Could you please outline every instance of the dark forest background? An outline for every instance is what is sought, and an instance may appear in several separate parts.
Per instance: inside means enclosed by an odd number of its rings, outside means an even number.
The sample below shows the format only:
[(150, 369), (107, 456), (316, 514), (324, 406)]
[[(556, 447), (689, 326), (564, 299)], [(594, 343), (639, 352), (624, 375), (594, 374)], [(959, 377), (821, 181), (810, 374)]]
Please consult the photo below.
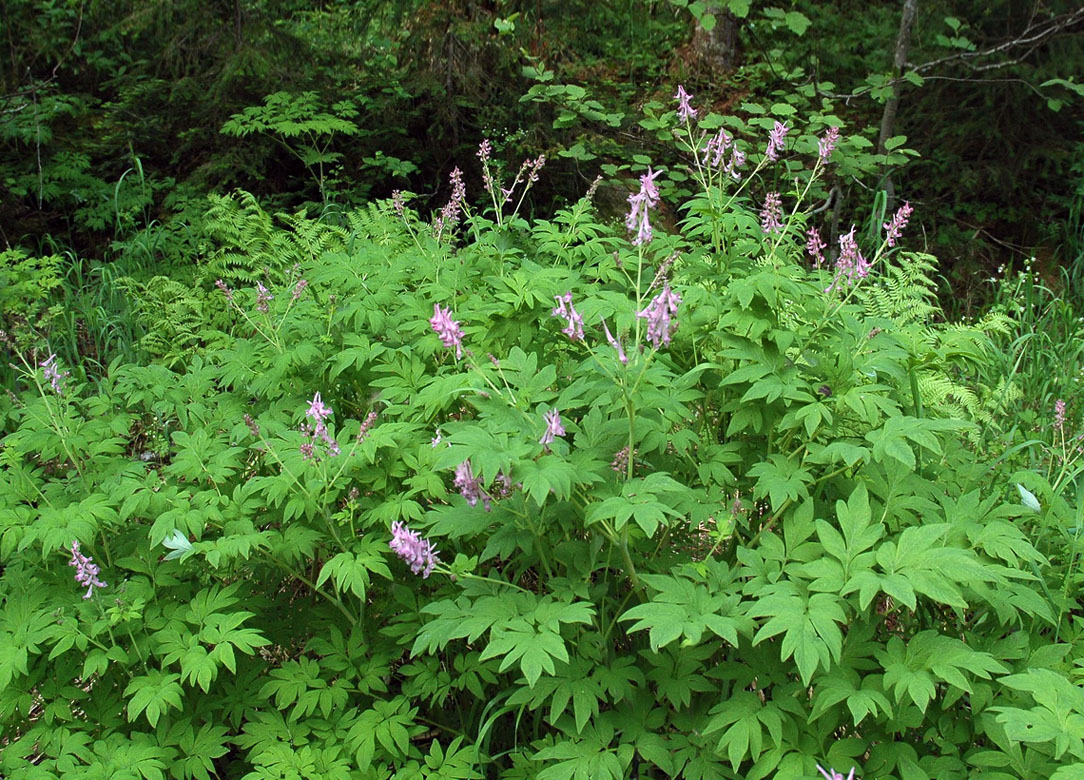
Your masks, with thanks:
[(749, 115), (775, 102), (790, 103), (797, 128), (811, 110), (838, 117), (846, 131), (868, 137), (870, 157), (840, 171), (833, 206), (867, 217), (886, 195), (914, 204), (923, 247), (940, 258), (945, 300), (956, 315), (980, 311), (990, 289), (982, 280), (1032, 257), (1044, 276), (1073, 287), (1082, 274), (1084, 185), (1083, 86), (1072, 79), (1084, 71), (1084, 14), (1074, 2), (936, 0), (819, 2), (580, 0), (504, 0), (301, 2), (294, 0), (140, 1), (4, 0), (0, 4), (0, 245), (34, 255), (60, 255), (69, 286), (191, 263), (199, 247), (182, 248), (187, 225), (206, 209), (206, 194), (243, 188), (270, 208), (328, 213), (402, 189), (416, 193), (422, 210), (445, 202), (448, 171), (457, 164), (476, 177), (476, 144), (488, 136), (508, 163), (545, 153), (550, 165), (529, 206), (540, 215), (579, 196), (599, 173), (614, 216), (624, 207), (623, 181), (645, 155), (664, 165), (667, 153), (649, 118), (667, 107), (679, 82), (715, 113)]

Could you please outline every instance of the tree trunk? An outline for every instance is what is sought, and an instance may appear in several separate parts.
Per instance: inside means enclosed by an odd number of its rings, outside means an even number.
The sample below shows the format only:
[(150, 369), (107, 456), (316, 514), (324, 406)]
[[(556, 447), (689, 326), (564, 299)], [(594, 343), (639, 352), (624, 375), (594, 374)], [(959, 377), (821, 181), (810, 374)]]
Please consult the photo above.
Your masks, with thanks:
[(234, 5), (234, 24), (235, 50), (240, 50), (243, 44), (242, 23), (242, 0), (235, 0)]
[(705, 11), (705, 15), (709, 15), (716, 21), (710, 32), (697, 22), (692, 41), (693, 51), (698, 67), (710, 74), (723, 74), (736, 69), (741, 59), (740, 43), (738, 34), (740, 27), (738, 19), (727, 9), (711, 6)]
[[(893, 77), (898, 79), (902, 76), (905, 66), (911, 38), (911, 31), (917, 8), (917, 0), (904, 0), (900, 24), (895, 47), (893, 63)], [(898, 81), (894, 84), (891, 97), (887, 100), (882, 115), (877, 149), (880, 154), (886, 154), (886, 142), (892, 137), (899, 105), (901, 88)], [(886, 172), (883, 187), (886, 194), (886, 212), (895, 210), (895, 191), (891, 175)]]

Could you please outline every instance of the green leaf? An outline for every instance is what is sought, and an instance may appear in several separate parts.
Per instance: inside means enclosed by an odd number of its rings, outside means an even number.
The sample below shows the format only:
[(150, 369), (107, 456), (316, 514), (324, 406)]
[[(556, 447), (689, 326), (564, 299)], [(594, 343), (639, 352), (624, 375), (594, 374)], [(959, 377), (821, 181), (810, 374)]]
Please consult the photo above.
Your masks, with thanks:
[(150, 669), (146, 675), (133, 678), (126, 688), (123, 695), (132, 697), (127, 702), (127, 720), (132, 723), (142, 712), (152, 728), (156, 726), (161, 715), (167, 708), (182, 709), (182, 692), (178, 674), (168, 674), (159, 670)]
[(161, 543), (165, 547), (172, 551), (165, 556), (163, 560), (172, 560), (189, 556), (194, 552), (192, 545), (185, 534), (175, 528)]
[(828, 670), (833, 660), (839, 661), (842, 645), (842, 633), (839, 627), (847, 622), (842, 601), (837, 594), (817, 593), (807, 597), (802, 596), (793, 583), (785, 581), (770, 587), (768, 594), (755, 601), (747, 613), (752, 617), (770, 617), (752, 639), (754, 645), (782, 633), (781, 657), (784, 661), (794, 655), (803, 684), (807, 686), (818, 666)]
[(723, 639), (737, 647), (739, 631), (747, 634), (751, 627), (750, 621), (738, 612), (739, 598), (735, 593), (712, 593), (707, 586), (691, 582), (687, 579), (661, 575), (645, 575), (643, 580), (657, 592), (649, 602), (632, 607), (619, 617), (620, 621), (636, 621), (628, 630), (633, 631), (648, 630), (652, 651), (657, 651), (674, 640), (684, 637), (683, 647), (698, 644), (707, 630)]
[(504, 656), (498, 671), (504, 672), (518, 661), (529, 686), (533, 687), (543, 671), (551, 675), (555, 673), (554, 659), (567, 663), (569, 659), (564, 643), (559, 634), (547, 630), (537, 631), (521, 618), (511, 622), (507, 628), (494, 628), (491, 639), (481, 654), (481, 660)]
[(802, 36), (808, 29), (811, 23), (809, 19), (798, 11), (791, 11), (786, 14), (785, 18), (785, 22), (789, 29), (798, 36)]
[(1015, 483), (1020, 495), (1022, 504), (1030, 510), (1037, 513), (1041, 511), (1041, 504), (1033, 493), (1028, 490), (1020, 483)]

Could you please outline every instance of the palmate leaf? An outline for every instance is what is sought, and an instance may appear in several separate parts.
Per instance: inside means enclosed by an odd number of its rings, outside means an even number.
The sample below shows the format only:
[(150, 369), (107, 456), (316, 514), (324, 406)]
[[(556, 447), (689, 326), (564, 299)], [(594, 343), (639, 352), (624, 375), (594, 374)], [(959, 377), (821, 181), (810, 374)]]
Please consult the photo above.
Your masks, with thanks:
[(915, 635), (905, 645), (897, 636), (890, 639), (885, 649), (876, 654), (885, 671), (884, 688), (892, 690), (897, 702), (902, 702), (905, 693), (924, 713), (936, 690), (936, 684), (945, 683), (961, 692), (972, 693), (969, 677), (991, 678), (994, 673), (1006, 673), (1009, 669), (989, 653), (973, 650), (960, 640), (940, 635), (933, 631), (924, 631)]
[(464, 595), (454, 601), (440, 601), (425, 606), (422, 611), (439, 616), (425, 625), (419, 632), (412, 649), (412, 656), (424, 650), (431, 652), (460, 637), (472, 643), (488, 630), (491, 638), (481, 656), (481, 660), (504, 656), (499, 671), (505, 671), (518, 661), (522, 672), (532, 687), (542, 673), (555, 674), (554, 659), (568, 663), (569, 657), (559, 631), (562, 624), (589, 623), (593, 615), (593, 606), (584, 602), (562, 602), (549, 597), (539, 598), (533, 594), (518, 593), (498, 596), (485, 596), (473, 601)]
[(350, 591), (360, 599), (364, 600), (371, 581), (370, 574), (377, 574), (391, 581), (392, 575), (383, 553), (388, 544), (376, 534), (369, 534), (354, 544), (354, 552), (341, 552), (330, 559), (323, 565), (315, 586), (319, 587), (331, 577), (340, 591)]
[(351, 725), (345, 739), (347, 745), (353, 754), (358, 768), (367, 773), (376, 758), (378, 748), (382, 748), (384, 753), (392, 757), (403, 757), (409, 753), (410, 747), (411, 730), (416, 728), (414, 720), (418, 710), (409, 706), (409, 701), (401, 695), (389, 700), (377, 700), (372, 709), (361, 712)]
[(546, 455), (535, 461), (524, 461), (515, 469), (516, 480), (522, 483), (524, 492), (539, 506), (543, 506), (547, 497), (552, 493), (559, 501), (569, 498), (572, 492), (572, 486), (582, 481), (577, 477), (581, 474), (574, 464), (554, 455)]
[[(945, 538), (950, 529), (947, 523), (933, 523), (928, 525), (906, 527), (897, 540), (884, 543), (877, 549), (876, 560), (885, 575), (860, 576), (860, 599), (864, 607), (872, 599), (871, 590), (879, 586), (895, 598), (906, 596), (902, 591), (912, 590), (942, 603), (963, 608), (968, 606), (957, 585), (973, 582), (995, 582), (1002, 578), (994, 567), (983, 564), (972, 551), (945, 545)], [(916, 600), (911, 596), (906, 601), (913, 610)], [(855, 590), (849, 583), (845, 591)]]
[(518, 661), (522, 672), (527, 680), (529, 686), (533, 686), (544, 671), (551, 675), (555, 673), (554, 659), (567, 663), (569, 658), (565, 645), (559, 634), (548, 630), (537, 631), (524, 620), (519, 619), (500, 629), (494, 629), (492, 638), (481, 654), (481, 660), (504, 656), (498, 671), (504, 672)]
[(637, 605), (618, 617), (620, 621), (638, 621), (628, 628), (630, 632), (648, 630), (651, 649), (655, 651), (675, 640), (683, 637), (683, 647), (698, 644), (707, 630), (724, 639), (733, 646), (738, 645), (738, 632), (747, 633), (751, 627), (751, 620), (737, 612), (740, 597), (733, 593), (713, 593), (707, 586), (694, 583), (686, 579), (660, 575), (643, 575), (642, 579), (657, 592), (648, 603)]
[(1015, 690), (1027, 692), (1037, 704), (1029, 709), (1002, 706), (990, 708), (999, 713), (997, 718), (1010, 738), (1027, 743), (1053, 742), (1055, 759), (1060, 759), (1067, 751), (1080, 762), (1084, 762), (1084, 691), (1061, 674), (1049, 669), (1031, 669), (1026, 672), (1000, 678), (999, 682)]
[(755, 762), (764, 750), (764, 733), (766, 729), (773, 745), (781, 745), (784, 717), (777, 704), (771, 701), (763, 702), (757, 694), (749, 691), (738, 691), (726, 700), (715, 706), (710, 712), (711, 717), (704, 729), (705, 736), (723, 730), (717, 746), (718, 751), (725, 751), (735, 772), (747, 756)]
[(634, 749), (630, 744), (622, 744), (615, 749), (610, 747), (610, 740), (595, 733), (589, 733), (582, 739), (561, 741), (554, 745), (540, 750), (534, 754), (533, 760), (546, 762), (557, 761), (536, 774), (537, 780), (604, 780), (609, 777), (618, 780), (625, 777), (625, 770), (632, 758)]
[(226, 754), (229, 749), (226, 745), (228, 731), (225, 727), (204, 723), (197, 732), (191, 718), (174, 722), (166, 739), (166, 744), (176, 745), (182, 754), (179, 759), (181, 776), (198, 780), (210, 780), (211, 774), (216, 772), (214, 760)]
[(753, 603), (747, 613), (751, 617), (767, 617), (771, 618), (756, 632), (753, 641), (754, 645), (782, 633), (781, 657), (784, 661), (794, 655), (803, 684), (808, 685), (818, 666), (827, 670), (833, 660), (838, 662), (842, 647), (842, 633), (839, 627), (847, 622), (842, 600), (835, 593), (802, 594), (793, 582), (783, 581), (766, 587), (768, 593)]
[(540, 679), (532, 688), (520, 687), (507, 699), (510, 706), (525, 704), (532, 710), (539, 710), (546, 701), (551, 701), (547, 721), (555, 726), (572, 703), (576, 734), (581, 734), (592, 719), (598, 716), (601, 702), (608, 702), (609, 698), (604, 690), (606, 683), (601, 669), (585, 659), (575, 657), (554, 676)]
[(130, 697), (127, 706), (127, 717), (129, 722), (134, 721), (142, 712), (152, 727), (156, 726), (159, 719), (167, 708), (182, 709), (182, 689), (178, 681), (179, 675), (152, 669), (144, 676), (133, 678), (125, 690), (124, 695)]
[(193, 554), (193, 546), (185, 534), (175, 528), (161, 543), (165, 547), (171, 551), (162, 560), (172, 560), (184, 557)]

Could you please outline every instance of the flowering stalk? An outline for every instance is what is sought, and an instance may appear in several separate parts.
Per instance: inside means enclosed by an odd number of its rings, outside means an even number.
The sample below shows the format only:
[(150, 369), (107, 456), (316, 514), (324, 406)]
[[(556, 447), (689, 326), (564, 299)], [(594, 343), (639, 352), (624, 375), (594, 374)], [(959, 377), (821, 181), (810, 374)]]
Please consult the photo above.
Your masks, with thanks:
[[(787, 219), (786, 224), (790, 224), (793, 220), (810, 189), (823, 167), (827, 165), (831, 155), (834, 150), (839, 138), (839, 128), (834, 126), (826, 131), (825, 135), (818, 139), (818, 157), (813, 169), (806, 182), (804, 189), (799, 194), (796, 187), (796, 198), (794, 206)], [(770, 251), (773, 256), (783, 237), (784, 232), (780, 231)], [(811, 248), (809, 243), (806, 248)], [(823, 262), (823, 256), (819, 259)], [(812, 255), (814, 250), (810, 249)]]
[(319, 460), (316, 450), (316, 445), (318, 441), (325, 445), (328, 455), (332, 457), (338, 456), (341, 451), (338, 443), (330, 435), (324, 421), (334, 414), (331, 409), (323, 403), (320, 392), (316, 392), (306, 412), (306, 418), (312, 423), (303, 423), (301, 427), (302, 434), (310, 438), (299, 446), (304, 460)]
[(576, 310), (572, 303), (572, 292), (569, 291), (562, 295), (554, 296), (557, 304), (551, 311), (551, 316), (563, 318), (568, 322), (562, 330), (572, 341), (584, 341), (584, 323), (581, 315)]
[(428, 578), (438, 563), (437, 551), (429, 540), (422, 539), (417, 532), (412, 531), (403, 523), (399, 521), (394, 521), (391, 528), (392, 536), (389, 546), (394, 552), (408, 564), (414, 574), (420, 574), (423, 579)]
[(677, 323), (671, 320), (671, 315), (676, 313), (681, 301), (680, 295), (672, 291), (667, 281), (660, 293), (653, 298), (647, 307), (637, 313), (637, 317), (647, 320), (648, 325), (646, 336), (656, 350), (663, 344), (669, 345), (673, 331), (677, 329)]
[(629, 232), (636, 234), (632, 241), (633, 246), (640, 246), (650, 242), (654, 236), (649, 219), (649, 209), (655, 208), (659, 204), (660, 196), (654, 180), (659, 175), (660, 171), (652, 172), (649, 166), (647, 173), (640, 177), (641, 188), (638, 193), (631, 194), (628, 198), (630, 210), (626, 218), (626, 226)]
[[(538, 180), (539, 172), (546, 162), (545, 154), (533, 159), (527, 159), (522, 163), (512, 184), (507, 188), (502, 187), (500, 180), (493, 176), (491, 168), (492, 146), (488, 138), (480, 143), (477, 154), (482, 166), (483, 185), (490, 197), (498, 227), (503, 227), (506, 221), (510, 221), (516, 217), (527, 193)], [(503, 213), (503, 206), (511, 201), (517, 187), (525, 181), (526, 185), (521, 192), (517, 203), (512, 213), (506, 220)]]
[(780, 194), (777, 192), (769, 192), (766, 197), (765, 201), (761, 214), (761, 228), (763, 233), (767, 235), (783, 232), (784, 226), (781, 220), (782, 214), (782, 203)]
[(451, 319), (451, 309), (442, 308), (439, 304), (434, 303), (434, 315), (429, 321), (432, 329), (437, 334), (444, 346), (450, 349), (454, 347), (456, 352), (456, 360), (461, 359), (463, 354), (462, 345), (463, 335), (458, 322)]
[(548, 452), (549, 444), (553, 443), (558, 436), (563, 437), (566, 433), (561, 421), (559, 412), (555, 409), (548, 411), (544, 416), (544, 420), (546, 427), (544, 432), (539, 442)]
[(83, 555), (80, 551), (80, 543), (76, 540), (72, 540), (71, 547), (72, 557), (68, 565), (76, 567), (75, 581), (82, 586), (87, 586), (87, 591), (82, 598), (91, 599), (95, 588), (105, 588), (108, 584), (98, 578), (100, 570), (90, 557)]
[(475, 476), (469, 458), (455, 468), (454, 486), (458, 488), (469, 506), (476, 506), (480, 499), (486, 512), (491, 511), (491, 496), (481, 487), (481, 479)]

